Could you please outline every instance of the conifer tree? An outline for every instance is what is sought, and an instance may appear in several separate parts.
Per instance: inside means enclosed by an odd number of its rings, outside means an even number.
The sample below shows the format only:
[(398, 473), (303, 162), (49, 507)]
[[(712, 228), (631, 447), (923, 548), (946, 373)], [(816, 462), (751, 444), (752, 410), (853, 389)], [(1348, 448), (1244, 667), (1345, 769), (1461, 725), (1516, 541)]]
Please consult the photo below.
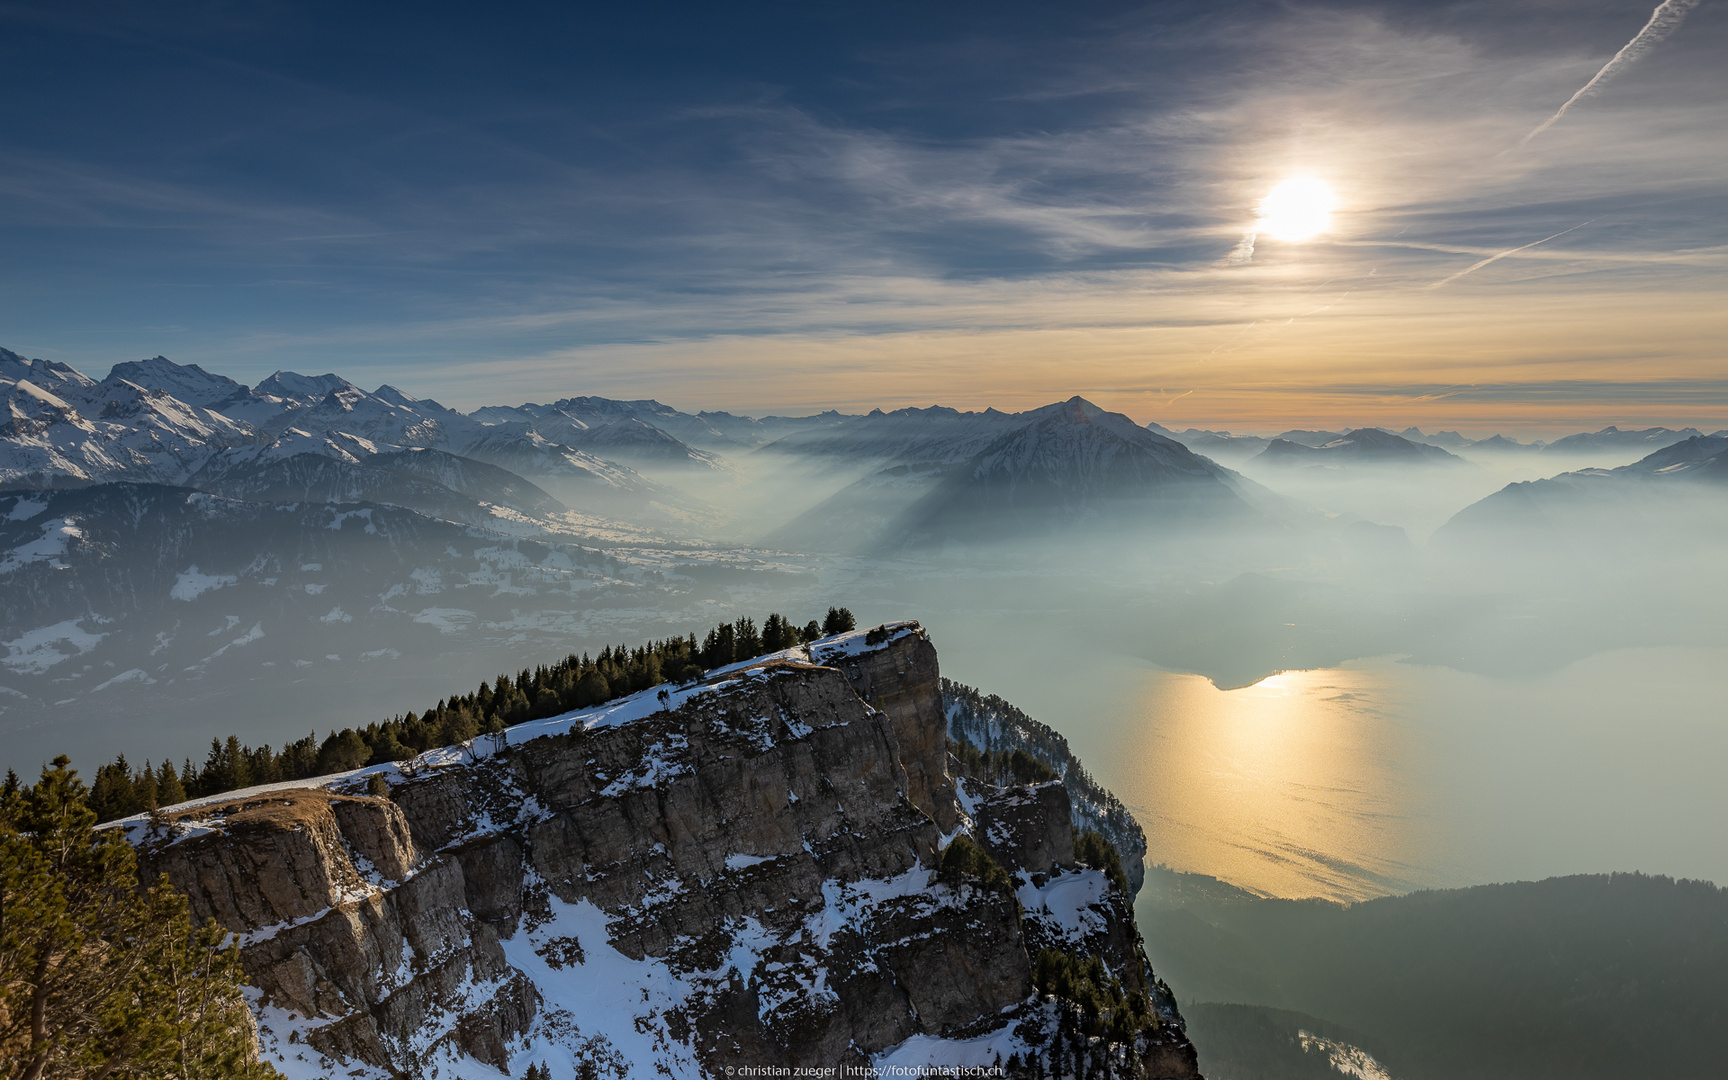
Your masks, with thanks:
[(748, 617), (742, 617), (734, 623), (734, 657), (738, 660), (745, 660), (753, 658), (763, 653), (763, 642), (757, 629), (754, 620)]
[(238, 950), (221, 947), (229, 935), (212, 921), (194, 929), (186, 900), (164, 880), (145, 892), (138, 891), (135, 852), (118, 834), (95, 835), (85, 787), (66, 757), (58, 756), (32, 789), (15, 791), (0, 801), (0, 1077), (4, 1080), (94, 1080), (99, 1077), (263, 1080), (278, 1074), (254, 1061), (250, 1016), (239, 989)]
[(229, 734), (224, 744), (224, 761), (229, 774), (226, 778), (229, 790), (247, 787), (253, 783), (252, 771), (249, 766), (249, 762), (237, 737)]
[(854, 617), (848, 608), (842, 607), (834, 607), (830, 606), (826, 615), (822, 626), (823, 636), (829, 636), (854, 630), (856, 625)]
[(145, 811), (157, 809), (160, 805), (159, 781), (156, 772), (147, 759), (145, 769), (136, 776), (134, 784), (135, 799), (139, 809)]
[(575, 688), (575, 707), (581, 708), (604, 702), (610, 698), (611, 690), (608, 681), (597, 668), (590, 667), (578, 678)]
[(371, 751), (361, 736), (351, 728), (338, 733), (333, 733), (326, 739), (319, 752), (318, 765), (320, 772), (327, 773), (344, 772), (364, 766), (371, 756)]
[(157, 777), (157, 794), (159, 806), (169, 806), (186, 801), (187, 795), (180, 777), (175, 771), (171, 761), (165, 759)]
[(139, 812), (143, 808), (138, 803), (132, 769), (122, 753), (115, 762), (98, 767), (88, 801), (101, 820), (110, 820)]

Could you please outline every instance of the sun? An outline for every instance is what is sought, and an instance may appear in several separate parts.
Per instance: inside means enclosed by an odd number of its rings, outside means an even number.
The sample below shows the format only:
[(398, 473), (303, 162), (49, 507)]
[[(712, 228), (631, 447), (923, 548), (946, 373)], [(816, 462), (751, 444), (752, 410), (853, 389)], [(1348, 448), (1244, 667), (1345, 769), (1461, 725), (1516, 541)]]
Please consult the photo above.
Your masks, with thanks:
[(1278, 183), (1260, 203), (1256, 231), (1282, 241), (1303, 241), (1328, 231), (1337, 200), (1331, 188), (1323, 181), (1310, 177), (1290, 177)]

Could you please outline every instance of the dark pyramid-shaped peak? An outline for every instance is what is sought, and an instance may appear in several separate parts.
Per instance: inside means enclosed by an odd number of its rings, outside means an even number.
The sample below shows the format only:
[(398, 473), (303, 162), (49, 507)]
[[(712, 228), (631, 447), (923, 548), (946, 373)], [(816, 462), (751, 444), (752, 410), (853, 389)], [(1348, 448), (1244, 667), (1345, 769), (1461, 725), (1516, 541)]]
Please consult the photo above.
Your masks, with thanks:
[(1098, 528), (1143, 530), (1221, 521), (1248, 521), (1256, 516), (1236, 492), (1234, 475), (1176, 442), (1144, 428), (1128, 418), (1077, 396), (1017, 415), (1015, 424), (909, 508), (889, 534), (888, 546), (940, 546), (948, 542), (987, 543)]
[(308, 376), (286, 370), (278, 370), (258, 383), (254, 389), (260, 393), (279, 397), (309, 401), (322, 399), (335, 390), (353, 387), (348, 381), (332, 373), (315, 376)]

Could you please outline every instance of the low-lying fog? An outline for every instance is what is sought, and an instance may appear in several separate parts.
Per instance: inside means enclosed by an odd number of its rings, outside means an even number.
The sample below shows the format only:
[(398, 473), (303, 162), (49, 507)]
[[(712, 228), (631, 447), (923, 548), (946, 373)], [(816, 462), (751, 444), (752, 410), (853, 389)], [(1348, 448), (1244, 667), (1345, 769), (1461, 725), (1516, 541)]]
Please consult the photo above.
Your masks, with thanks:
[[(944, 473), (914, 464), (884, 475), (881, 460), (794, 456), (762, 450), (733, 454), (722, 472), (642, 471), (700, 504), (679, 542), (617, 534), (606, 546), (607, 576), (549, 599), (506, 575), (485, 588), (495, 611), (447, 589), (411, 618), (417, 637), (371, 643), (384, 658), (269, 627), (229, 678), (169, 697), (139, 681), (48, 715), (7, 714), (7, 763), (23, 772), (65, 750), (87, 770), (121, 750), (131, 759), (200, 756), (214, 730), (269, 743), (421, 708), (503, 671), (648, 637), (704, 631), (715, 622), (780, 611), (800, 622), (842, 603), (865, 621), (918, 617), (930, 628), (948, 676), (1001, 695), (1064, 732), (1093, 771), (1143, 816), (1154, 860), (1273, 894), (1347, 896), (1586, 871), (1639, 870), (1728, 881), (1720, 824), (1728, 818), (1728, 728), (1721, 705), (1721, 672), (1728, 669), (1728, 490), (1721, 484), (1629, 476), (1500, 492), (1510, 483), (1630, 464), (1641, 451), (1570, 459), (1531, 453), (1469, 456), (1464, 464), (1319, 468), (1236, 461), (1247, 517), (1188, 517), (1172, 528), (1142, 517), (1125, 526), (1107, 498), (1037, 531), (895, 546), (894, 524)], [(232, 590), (198, 598), (215, 619)]]
[[(1728, 881), (1719, 823), (1728, 819), (1728, 791), (1718, 781), (1728, 756), (1721, 673), (1728, 670), (1727, 492), (1714, 484), (1555, 498), (1524, 518), (1442, 530), (1458, 513), (1514, 483), (1633, 464), (1643, 449), (1578, 456), (1463, 451), (1454, 466), (1280, 467), (1248, 459), (1231, 467), (1292, 504), (1285, 527), (1181, 537), (1110, 534), (1107, 529), (892, 559), (832, 559), (811, 568), (868, 619), (916, 615), (932, 629), (948, 675), (1000, 694), (1065, 732), (1092, 769), (1139, 812), (1152, 838), (1152, 859), (1273, 894), (1344, 897), (1578, 872), (1633, 869)], [(870, 469), (793, 460), (733, 481), (740, 496), (732, 529), (767, 537)]]

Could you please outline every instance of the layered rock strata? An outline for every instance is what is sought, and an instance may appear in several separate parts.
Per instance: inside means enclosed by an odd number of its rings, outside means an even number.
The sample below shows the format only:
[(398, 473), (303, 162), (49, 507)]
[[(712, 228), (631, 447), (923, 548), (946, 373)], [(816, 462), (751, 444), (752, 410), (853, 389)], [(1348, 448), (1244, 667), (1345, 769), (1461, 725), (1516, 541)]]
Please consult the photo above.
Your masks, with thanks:
[[(265, 1055), (289, 1075), (499, 1077), (545, 1062), (556, 1076), (723, 1076), (728, 1067), (877, 1065), (962, 1060), (1029, 1067), (1054, 1052), (1111, 1062), (1137, 1076), (1197, 1077), (1175, 1005), (1143, 959), (1128, 900), (1100, 870), (1075, 864), (1068, 797), (1060, 784), (1001, 789), (949, 777), (936, 650), (915, 623), (842, 636), (582, 713), (531, 723), (402, 763), (295, 785), (254, 789), (125, 823), (149, 873), (165, 872), (204, 915), (237, 933)], [(1032, 962), (1044, 948), (1101, 960), (1110, 977), (1152, 1002), (1156, 1017), (1130, 1033), (1084, 1034), (1074, 1008), (1034, 990)], [(938, 870), (946, 843), (967, 831), (1010, 873), (1010, 886)], [(385, 776), (389, 797), (362, 795), (372, 775)]]

